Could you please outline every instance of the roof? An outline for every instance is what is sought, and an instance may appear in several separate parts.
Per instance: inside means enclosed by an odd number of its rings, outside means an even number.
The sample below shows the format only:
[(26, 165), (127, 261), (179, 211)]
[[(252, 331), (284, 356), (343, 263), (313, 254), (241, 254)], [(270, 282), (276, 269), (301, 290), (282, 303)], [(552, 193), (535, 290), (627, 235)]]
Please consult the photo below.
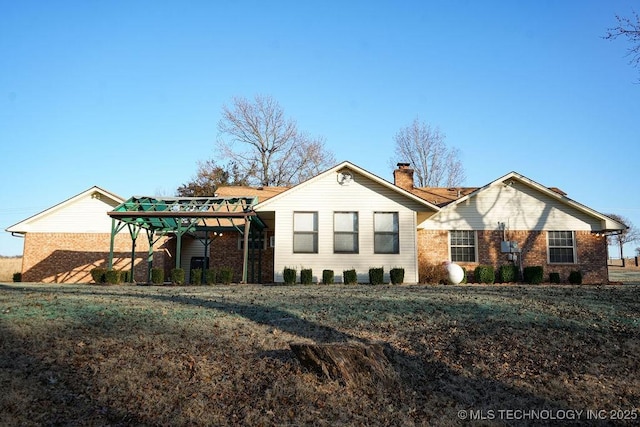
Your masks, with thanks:
[(289, 189), (291, 187), (260, 187), (238, 186), (221, 186), (216, 189), (216, 196), (223, 197), (253, 197), (257, 198), (259, 203), (269, 199)]
[(55, 205), (29, 217), (7, 228), (5, 231), (15, 233), (26, 233), (28, 230), (28, 225), (47, 215), (49, 215), (70, 205), (83, 198), (89, 195), (95, 198), (99, 198), (104, 197), (111, 200), (116, 204), (122, 203), (125, 199), (98, 186), (92, 186), (86, 190), (71, 197)]

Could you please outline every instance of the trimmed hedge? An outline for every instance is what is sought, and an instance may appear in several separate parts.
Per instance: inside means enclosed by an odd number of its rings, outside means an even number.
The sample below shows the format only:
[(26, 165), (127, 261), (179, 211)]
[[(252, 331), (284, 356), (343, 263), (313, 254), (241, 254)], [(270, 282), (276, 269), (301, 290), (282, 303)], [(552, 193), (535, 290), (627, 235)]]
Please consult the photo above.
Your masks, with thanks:
[(369, 283), (373, 285), (379, 285), (384, 283), (384, 268), (370, 268), (369, 271)]
[(526, 283), (533, 284), (537, 284), (542, 283), (544, 275), (542, 266), (531, 266), (523, 268), (523, 279)]
[(302, 268), (300, 274), (300, 280), (301, 284), (308, 285), (312, 284), (313, 278), (312, 269), (308, 269)]
[(22, 276), (21, 272), (14, 272), (12, 278), (14, 283), (21, 282), (22, 282)]
[(560, 273), (556, 272), (553, 272), (549, 273), (549, 282), (552, 283), (558, 284), (561, 283)]
[(405, 271), (404, 268), (392, 268), (390, 271), (390, 280), (392, 284), (402, 284), (404, 280)]
[(102, 284), (106, 283), (106, 279), (105, 275), (106, 273), (106, 269), (98, 267), (97, 268), (93, 268), (90, 272), (91, 275), (93, 280), (96, 284)]
[(173, 284), (180, 285), (184, 284), (185, 280), (185, 273), (184, 269), (180, 268), (173, 268), (170, 273), (171, 277), (171, 281)]
[(151, 281), (153, 284), (160, 285), (164, 283), (164, 275), (165, 273), (163, 268), (152, 268), (151, 271)]
[(227, 285), (231, 284), (233, 280), (233, 269), (230, 267), (221, 267), (218, 273), (218, 279), (222, 284)]
[(480, 265), (475, 268), (474, 273), (475, 282), (479, 283), (492, 284), (495, 282), (495, 271), (493, 266), (485, 265)]
[(325, 269), (322, 274), (322, 283), (327, 285), (332, 284), (334, 284), (334, 272), (333, 270)]
[(284, 283), (288, 285), (292, 285), (296, 283), (296, 276), (297, 272), (296, 269), (285, 267), (283, 273), (283, 277)]
[(344, 270), (343, 273), (343, 282), (344, 284), (353, 285), (357, 284), (358, 280), (356, 271), (355, 269), (352, 269), (348, 270)]
[(582, 284), (582, 272), (580, 271), (571, 271), (568, 278), (570, 284)]
[(519, 270), (517, 265), (511, 264), (501, 265), (498, 270), (498, 282), (502, 283), (518, 282)]
[(202, 283), (202, 274), (203, 270), (198, 268), (199, 269), (192, 269), (191, 271), (190, 278), (190, 282), (194, 285), (201, 285)]
[(216, 283), (216, 271), (213, 269), (206, 269), (205, 272), (205, 284), (210, 285), (212, 285)]
[(109, 284), (119, 284), (121, 280), (120, 273), (119, 271), (112, 269), (110, 269), (105, 271), (105, 282)]

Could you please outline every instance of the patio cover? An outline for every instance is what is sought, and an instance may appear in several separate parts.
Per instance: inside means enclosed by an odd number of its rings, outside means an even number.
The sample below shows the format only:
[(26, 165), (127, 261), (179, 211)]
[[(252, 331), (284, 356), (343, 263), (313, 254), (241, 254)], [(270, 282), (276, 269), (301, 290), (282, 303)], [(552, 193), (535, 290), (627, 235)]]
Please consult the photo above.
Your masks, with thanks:
[(112, 269), (115, 237), (124, 227), (128, 227), (132, 239), (131, 270), (132, 278), (135, 255), (135, 243), (140, 231), (145, 229), (149, 241), (148, 274), (150, 276), (153, 253), (153, 245), (161, 236), (176, 235), (176, 268), (180, 268), (182, 236), (188, 233), (199, 239), (204, 240), (205, 252), (208, 247), (208, 233), (236, 230), (244, 236), (244, 255), (242, 281), (246, 284), (249, 249), (248, 240), (254, 229), (262, 231), (266, 226), (253, 209), (258, 200), (254, 197), (147, 197), (133, 196), (108, 213), (112, 220), (109, 266)]

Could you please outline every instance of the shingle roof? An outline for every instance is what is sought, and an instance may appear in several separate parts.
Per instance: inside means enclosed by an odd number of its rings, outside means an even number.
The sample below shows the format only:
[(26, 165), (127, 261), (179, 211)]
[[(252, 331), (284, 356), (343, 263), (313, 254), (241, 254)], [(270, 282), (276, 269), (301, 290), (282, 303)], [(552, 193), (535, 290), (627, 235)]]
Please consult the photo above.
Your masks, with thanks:
[(260, 187), (238, 186), (224, 186), (216, 188), (216, 195), (222, 197), (258, 197), (258, 202), (262, 202), (289, 189), (291, 187)]

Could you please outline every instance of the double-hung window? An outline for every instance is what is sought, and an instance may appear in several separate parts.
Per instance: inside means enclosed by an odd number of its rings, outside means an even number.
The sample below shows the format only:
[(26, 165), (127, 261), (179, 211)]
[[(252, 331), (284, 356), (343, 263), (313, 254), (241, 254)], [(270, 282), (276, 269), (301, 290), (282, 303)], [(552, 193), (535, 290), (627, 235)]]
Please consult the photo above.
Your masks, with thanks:
[(318, 212), (294, 212), (293, 225), (293, 253), (318, 253)]
[(449, 232), (450, 238), (450, 244), (451, 262), (476, 262), (476, 233), (472, 230), (453, 230)]
[(575, 241), (573, 231), (548, 231), (548, 249), (549, 263), (575, 263)]
[(334, 253), (359, 253), (358, 236), (358, 212), (334, 212)]
[(399, 254), (399, 235), (398, 212), (374, 212), (374, 253), (389, 254)]

